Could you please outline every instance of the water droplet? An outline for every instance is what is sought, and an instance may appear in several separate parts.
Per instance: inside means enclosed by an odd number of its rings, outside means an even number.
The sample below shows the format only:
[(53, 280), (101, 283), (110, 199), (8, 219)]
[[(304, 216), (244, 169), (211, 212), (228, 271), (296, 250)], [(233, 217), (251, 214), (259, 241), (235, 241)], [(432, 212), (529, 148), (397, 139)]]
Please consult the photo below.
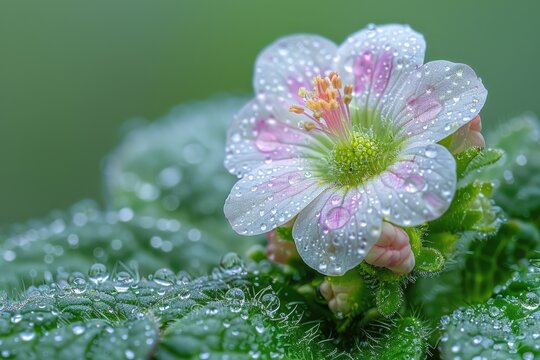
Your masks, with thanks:
[(80, 335), (84, 333), (85, 329), (85, 327), (84, 326), (80, 324), (77, 324), (72, 327), (72, 332), (76, 335)]
[(271, 152), (275, 150), (278, 146), (277, 138), (276, 137), (273, 133), (266, 131), (262, 131), (257, 137), (255, 141), (255, 145), (259, 151), (264, 152)]
[(15, 324), (20, 322), (23, 318), (24, 317), (20, 314), (16, 314), (11, 317), (11, 323)]
[(425, 185), (425, 180), (421, 176), (413, 174), (406, 178), (404, 182), (404, 186), (406, 191), (410, 193), (414, 193), (417, 192), (422, 189)]
[(24, 331), (19, 335), (21, 339), (21, 340), (26, 342), (30, 341), (34, 339), (36, 334), (35, 333), (35, 332), (31, 330), (28, 330)]
[(172, 270), (171, 270), (167, 268), (163, 268), (156, 271), (152, 279), (156, 284), (167, 287), (170, 286), (176, 282), (176, 277)]
[(347, 224), (351, 217), (350, 212), (346, 208), (342, 207), (334, 207), (328, 211), (324, 220), (324, 224), (331, 230), (339, 229), (340, 228)]
[(183, 288), (178, 291), (178, 297), (182, 300), (186, 300), (190, 298), (191, 294), (189, 290), (185, 288)]
[(491, 317), (497, 317), (500, 313), (500, 309), (494, 306), (492, 306), (491, 308), (490, 306), (489, 313)]
[(287, 178), (288, 181), (290, 185), (293, 185), (298, 183), (302, 180), (302, 176), (299, 173), (295, 172), (296, 173), (289, 174)]
[(135, 354), (132, 350), (128, 349), (126, 349), (124, 353), (126, 358), (126, 359), (131, 360), (135, 358)]
[(113, 280), (113, 284), (116, 291), (121, 292), (126, 292), (129, 288), (134, 282), (134, 280), (132, 276), (127, 272), (123, 271), (117, 273)]
[(271, 316), (278, 310), (280, 306), (280, 302), (279, 298), (275, 295), (271, 293), (267, 293), (262, 296), (260, 300), (261, 305), (264, 310)]
[(230, 288), (225, 295), (225, 297), (230, 303), (230, 307), (231, 311), (236, 313), (240, 311), (241, 311), (243, 305), (245, 300), (245, 295), (243, 291), (241, 289), (237, 288)]
[(72, 288), (74, 293), (79, 294), (81, 294), (85, 292), (87, 288), (87, 283), (85, 278), (83, 274), (79, 273), (74, 273), (72, 274), (71, 274), (68, 281)]
[(100, 263), (94, 263), (90, 268), (88, 273), (89, 279), (92, 283), (97, 284), (95, 285), (100, 284), (106, 281), (109, 277), (106, 266)]
[(236, 275), (244, 273), (244, 266), (242, 261), (240, 257), (235, 253), (228, 253), (222, 257), (220, 264), (221, 271), (229, 275)]
[(437, 157), (438, 151), (437, 153), (437, 148), (436, 146), (431, 144), (427, 146), (425, 152), (425, 156), (429, 158), (433, 158)]

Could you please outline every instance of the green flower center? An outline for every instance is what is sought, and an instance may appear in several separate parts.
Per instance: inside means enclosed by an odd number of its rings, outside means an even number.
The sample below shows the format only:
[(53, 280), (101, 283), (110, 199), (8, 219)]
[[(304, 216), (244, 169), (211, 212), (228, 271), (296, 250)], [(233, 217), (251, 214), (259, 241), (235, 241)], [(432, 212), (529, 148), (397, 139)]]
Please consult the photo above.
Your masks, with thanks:
[(351, 136), (348, 142), (345, 142), (336, 144), (328, 159), (330, 173), (335, 182), (339, 185), (352, 186), (362, 183), (366, 180), (381, 172), (384, 168), (381, 169), (381, 164), (378, 157), (381, 153), (381, 145), (371, 136), (358, 132), (354, 132)]
[(325, 161), (321, 161), (320, 173), (324, 181), (343, 187), (355, 187), (365, 183), (383, 172), (396, 161), (401, 148), (402, 140), (397, 139), (391, 125), (383, 121), (376, 113), (369, 116), (353, 108), (351, 112), (353, 130), (347, 134), (334, 139), (329, 147), (330, 151), (326, 152)]

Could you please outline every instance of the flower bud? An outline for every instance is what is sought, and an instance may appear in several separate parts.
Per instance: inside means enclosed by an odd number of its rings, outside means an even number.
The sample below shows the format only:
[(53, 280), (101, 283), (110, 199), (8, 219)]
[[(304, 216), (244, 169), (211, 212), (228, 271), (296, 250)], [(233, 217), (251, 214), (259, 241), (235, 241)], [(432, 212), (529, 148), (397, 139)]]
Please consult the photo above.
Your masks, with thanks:
[(396, 273), (403, 274), (409, 273), (415, 267), (415, 258), (411, 248), (408, 235), (404, 230), (389, 223), (383, 221), (381, 236), (368, 253), (364, 260), (369, 264), (380, 267), (385, 267)]
[(485, 141), (483, 136), (481, 133), (482, 127), (480, 115), (478, 115), (472, 120), (470, 122), (463, 126), (454, 133), (452, 137), (452, 141), (449, 147), (450, 151), (454, 153), (458, 153), (468, 149), (472, 147), (485, 147)]
[(328, 302), (328, 307), (338, 318), (342, 318), (351, 315), (357, 314), (363, 307), (362, 305), (368, 302), (367, 297), (368, 293), (366, 292), (364, 280), (359, 272), (353, 269), (342, 276), (336, 277), (325, 277), (325, 279), (320, 286), (319, 290), (324, 299)]
[(291, 260), (300, 258), (296, 248), (294, 241), (287, 239), (283, 239), (280, 235), (278, 230), (274, 229), (266, 234), (268, 241), (265, 251), (267, 258), (273, 262), (280, 264), (289, 264)]

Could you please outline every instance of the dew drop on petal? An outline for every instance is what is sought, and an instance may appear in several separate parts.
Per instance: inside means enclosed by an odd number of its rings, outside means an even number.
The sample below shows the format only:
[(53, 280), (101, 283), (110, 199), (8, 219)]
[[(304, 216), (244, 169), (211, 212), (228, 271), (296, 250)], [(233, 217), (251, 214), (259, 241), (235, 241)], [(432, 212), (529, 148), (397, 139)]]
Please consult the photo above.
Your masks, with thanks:
[(426, 148), (425, 152), (425, 156), (429, 158), (434, 158), (436, 157), (438, 152), (437, 151), (437, 147), (433, 145), (428, 145)]
[(404, 185), (407, 192), (412, 193), (418, 192), (420, 190), (425, 186), (425, 180), (421, 176), (413, 174), (406, 178), (405, 181)]
[(350, 211), (343, 207), (334, 207), (328, 211), (324, 220), (324, 224), (330, 229), (333, 230), (338, 229), (342, 227), (350, 220), (351, 216)]
[(255, 145), (259, 151), (264, 152), (271, 152), (275, 150), (278, 146), (278, 144), (276, 136), (272, 133), (267, 131), (262, 131), (257, 137), (255, 141)]

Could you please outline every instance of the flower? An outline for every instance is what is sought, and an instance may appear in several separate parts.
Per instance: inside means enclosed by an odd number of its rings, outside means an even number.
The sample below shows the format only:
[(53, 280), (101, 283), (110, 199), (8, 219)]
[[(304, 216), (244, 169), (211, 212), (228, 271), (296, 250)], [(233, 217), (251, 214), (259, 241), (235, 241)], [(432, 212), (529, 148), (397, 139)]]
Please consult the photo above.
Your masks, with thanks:
[(425, 45), (424, 38), (406, 25), (371, 26), (351, 36), (339, 48), (330, 41), (315, 35), (295, 35), (280, 39), (262, 51), (256, 62), (254, 84), (256, 97), (239, 112), (228, 133), (225, 164), (228, 170), (239, 177), (225, 203), (225, 214), (235, 231), (244, 235), (254, 235), (267, 232), (297, 217), (293, 227), (293, 235), (299, 254), (308, 265), (325, 275), (340, 275), (359, 264), (380, 237), (383, 220), (398, 226), (414, 226), (435, 219), (447, 210), (455, 192), (456, 182), (455, 160), (448, 150), (437, 143), (468, 123), (477, 116), (486, 99), (487, 93), (480, 80), (469, 66), (445, 61), (435, 61), (423, 64)]

